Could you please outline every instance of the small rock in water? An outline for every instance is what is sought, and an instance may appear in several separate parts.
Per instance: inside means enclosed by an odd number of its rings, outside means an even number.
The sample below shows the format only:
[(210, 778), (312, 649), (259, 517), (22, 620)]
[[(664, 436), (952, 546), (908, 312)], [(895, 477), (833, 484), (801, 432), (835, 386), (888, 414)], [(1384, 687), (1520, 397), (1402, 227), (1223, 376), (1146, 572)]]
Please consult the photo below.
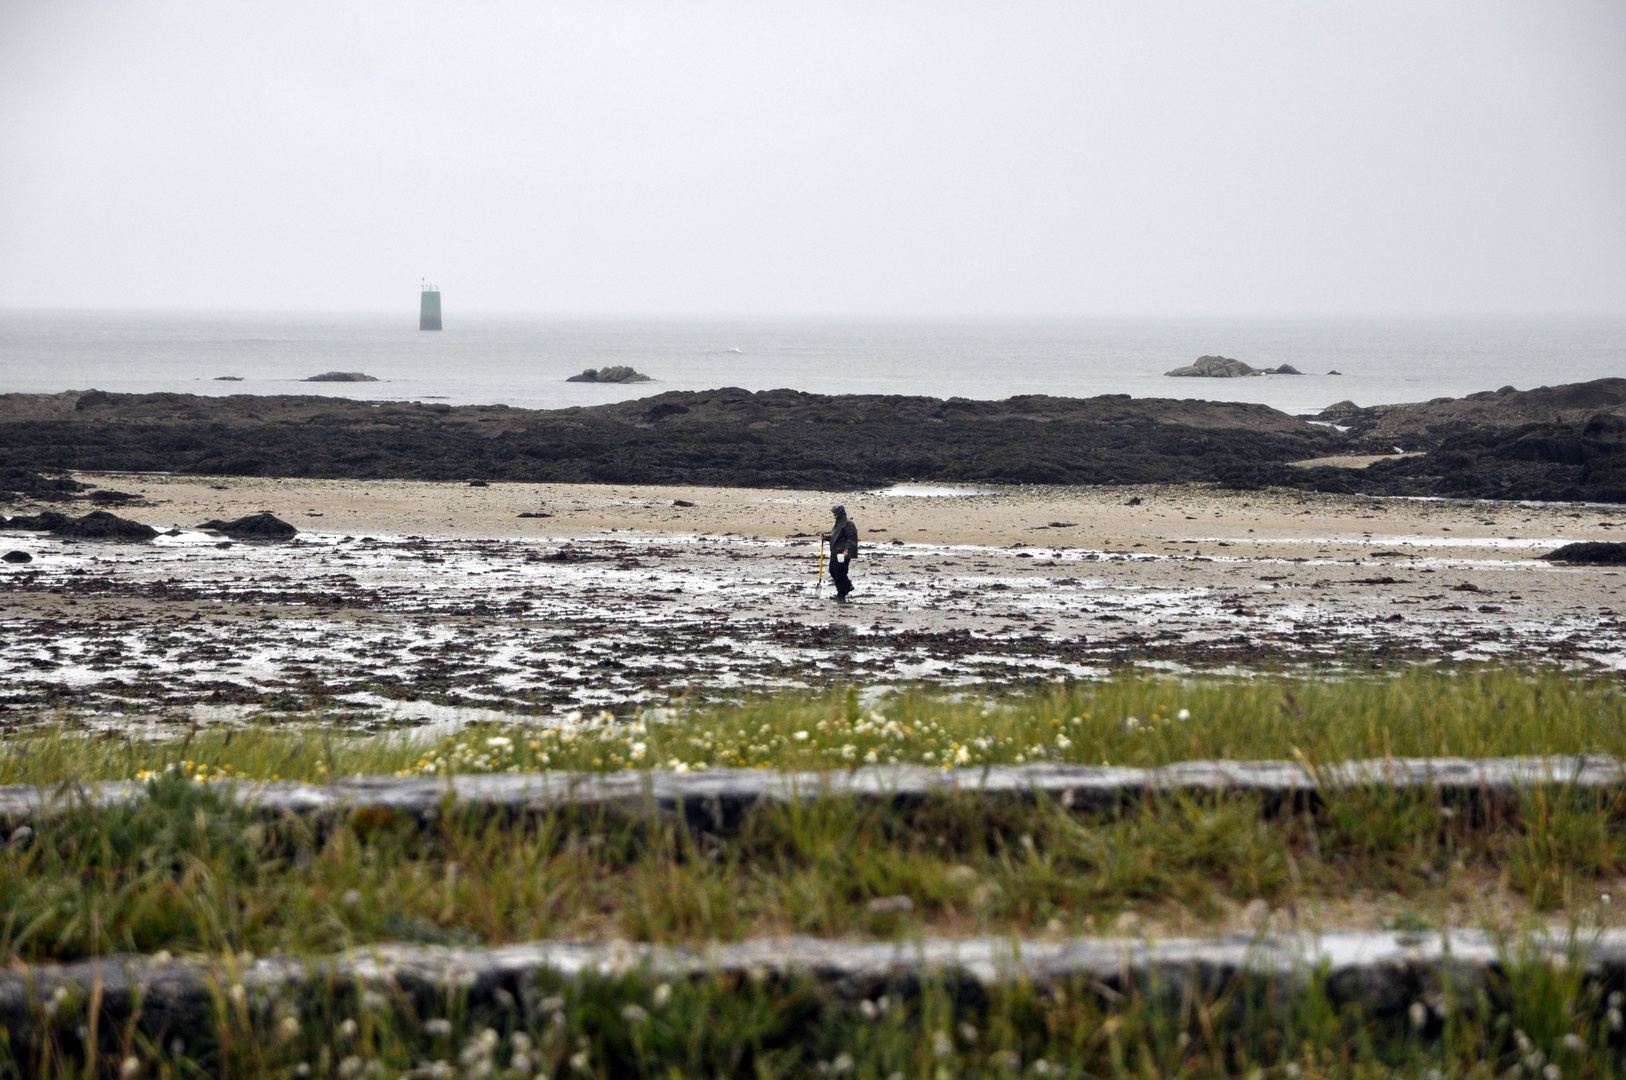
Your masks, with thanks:
[(31, 562), (33, 557), (30, 553), (20, 550), (14, 550), (6, 553), (0, 557), (4, 561), (10, 563), (24, 563)]
[(589, 383), (631, 383), (653, 381), (649, 376), (643, 374), (628, 366), (617, 365), (596, 369), (586, 369), (581, 374), (569, 377), (566, 381)]
[(349, 383), (364, 382), (373, 382), (380, 381), (379, 379), (361, 372), (349, 372), (331, 371), (303, 379), (307, 382), (345, 382)]

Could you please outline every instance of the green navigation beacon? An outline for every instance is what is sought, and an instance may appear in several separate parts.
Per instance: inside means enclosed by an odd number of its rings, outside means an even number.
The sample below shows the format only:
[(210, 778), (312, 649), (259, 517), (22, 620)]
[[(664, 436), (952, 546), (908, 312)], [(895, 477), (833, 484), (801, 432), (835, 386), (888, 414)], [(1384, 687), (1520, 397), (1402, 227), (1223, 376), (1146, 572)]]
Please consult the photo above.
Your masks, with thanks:
[(420, 313), (420, 331), (442, 331), (441, 298), (438, 286), (431, 285), (425, 281), (422, 285)]

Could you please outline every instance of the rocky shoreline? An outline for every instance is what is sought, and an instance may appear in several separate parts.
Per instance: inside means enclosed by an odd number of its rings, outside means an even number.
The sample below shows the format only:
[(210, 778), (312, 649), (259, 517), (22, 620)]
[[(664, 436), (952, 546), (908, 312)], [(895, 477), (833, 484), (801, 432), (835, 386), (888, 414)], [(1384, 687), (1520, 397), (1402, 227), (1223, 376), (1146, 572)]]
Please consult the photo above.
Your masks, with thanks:
[[(1199, 482), (1243, 489), (1277, 486), (1336, 493), (1626, 503), (1626, 378), (1525, 391), (1506, 388), (1458, 399), (1362, 408), (1345, 401), (1314, 417), (1294, 417), (1262, 405), (1108, 395), (1084, 400), (1029, 395), (996, 402), (895, 396), (823, 396), (787, 390), (676, 392), (610, 405), (549, 411), (292, 396), (122, 395), (97, 391), (0, 396), (0, 476), (23, 495), (50, 494), (51, 483), (29, 475), (60, 470), (122, 470), (222, 476), (668, 484), (855, 490), (902, 482), (1098, 485)], [(1293, 464), (1341, 455), (1384, 455), (1364, 468)]]

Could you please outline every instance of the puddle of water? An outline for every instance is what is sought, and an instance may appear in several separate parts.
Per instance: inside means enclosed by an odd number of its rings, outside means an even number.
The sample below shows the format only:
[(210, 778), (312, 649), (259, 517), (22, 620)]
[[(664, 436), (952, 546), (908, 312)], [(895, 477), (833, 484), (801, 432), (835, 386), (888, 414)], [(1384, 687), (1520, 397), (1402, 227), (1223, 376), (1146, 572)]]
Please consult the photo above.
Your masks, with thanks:
[(969, 497), (1001, 494), (1000, 489), (986, 487), (935, 485), (904, 484), (866, 492), (866, 494), (888, 497)]

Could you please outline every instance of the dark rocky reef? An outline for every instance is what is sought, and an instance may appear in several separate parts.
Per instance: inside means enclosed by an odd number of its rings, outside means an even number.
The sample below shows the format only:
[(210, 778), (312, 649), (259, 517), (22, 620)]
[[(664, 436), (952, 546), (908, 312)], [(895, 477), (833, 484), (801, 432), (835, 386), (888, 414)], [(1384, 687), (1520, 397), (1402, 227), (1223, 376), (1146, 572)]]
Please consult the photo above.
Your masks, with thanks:
[(582, 373), (567, 378), (566, 382), (601, 383), (613, 383), (626, 384), (653, 381), (650, 376), (645, 375), (628, 366), (609, 366), (599, 369), (586, 369)]
[(1339, 433), (1260, 405), (1104, 396), (1086, 400), (1027, 395), (998, 402), (894, 396), (826, 396), (782, 390), (755, 393), (726, 388), (707, 392), (676, 392), (610, 405), (548, 411), (289, 396), (114, 395), (101, 392), (0, 396), (0, 467), (115, 469), (193, 474), (513, 481), (707, 484), (849, 490), (907, 480), (1028, 483), (1123, 483), (1203, 481), (1249, 484), (1260, 468), (1338, 451)]
[(303, 379), (307, 382), (324, 382), (347, 383), (374, 382), (380, 381), (379, 379), (361, 372), (347, 372), (331, 371)]
[[(1510, 388), (1456, 399), (1364, 408), (1347, 401), (1327, 408), (1314, 424), (1261, 405), (1107, 395), (1083, 400), (1034, 395), (995, 401), (871, 395), (827, 396), (787, 390), (675, 392), (609, 405), (548, 411), (289, 396), (117, 395), (94, 391), (47, 395), (0, 395), (0, 476), (39, 477), (62, 469), (160, 471), (205, 475), (685, 484), (850, 490), (907, 481), (1097, 484), (1212, 482), (1245, 489), (1271, 485), (1358, 494), (1626, 502), (1626, 378), (1523, 391)], [(1418, 455), (1381, 461), (1364, 469), (1291, 466), (1290, 462), (1332, 455), (1390, 453), (1397, 447)]]
[(1611, 378), (1524, 391), (1508, 386), (1459, 398), (1441, 398), (1421, 403), (1359, 407), (1348, 400), (1329, 407), (1318, 418), (1347, 428), (1348, 453), (1420, 452), (1420, 456), (1380, 461), (1363, 470), (1335, 469), (1290, 470), (1302, 475), (1272, 479), (1285, 485), (1351, 493), (1556, 501), (1626, 502), (1626, 379)]

